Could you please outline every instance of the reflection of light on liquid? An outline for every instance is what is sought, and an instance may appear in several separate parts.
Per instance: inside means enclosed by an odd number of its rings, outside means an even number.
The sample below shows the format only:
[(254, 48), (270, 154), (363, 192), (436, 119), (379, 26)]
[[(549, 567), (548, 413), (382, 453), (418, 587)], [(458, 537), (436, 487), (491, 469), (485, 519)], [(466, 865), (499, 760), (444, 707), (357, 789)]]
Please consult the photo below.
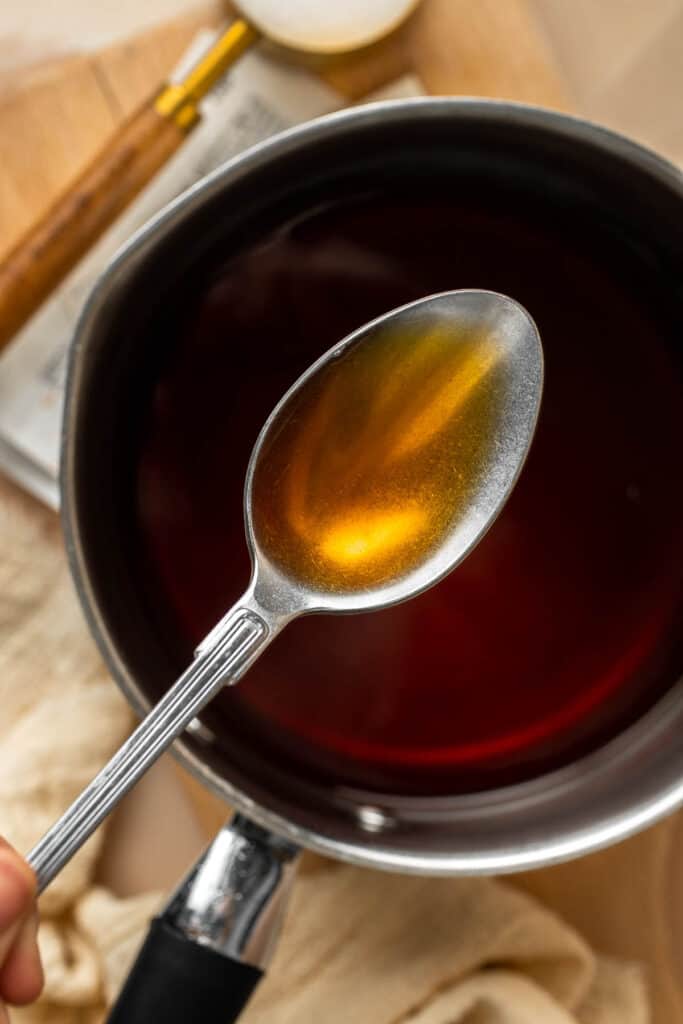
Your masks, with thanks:
[(389, 453), (391, 458), (399, 458), (421, 448), (435, 437), (462, 408), (474, 390), (481, 382), (497, 361), (498, 353), (493, 347), (482, 345), (464, 354), (461, 362), (446, 381), (440, 384), (437, 391), (412, 418), (397, 438)]
[(274, 562), (315, 589), (346, 590), (382, 585), (412, 570), (432, 552), (467, 508), (486, 468), (502, 402), (505, 375), (497, 373), (500, 353), (494, 337), (484, 332), (454, 333), (438, 329), (423, 330), (404, 325), (400, 331), (351, 348), (304, 384), (263, 450), (251, 492), (254, 524), (261, 545)]
[(345, 520), (329, 529), (319, 541), (319, 550), (324, 557), (343, 566), (360, 561), (370, 562), (393, 552), (403, 545), (413, 543), (425, 525), (426, 513), (417, 508), (384, 512), (368, 512), (364, 510), (348, 515)]

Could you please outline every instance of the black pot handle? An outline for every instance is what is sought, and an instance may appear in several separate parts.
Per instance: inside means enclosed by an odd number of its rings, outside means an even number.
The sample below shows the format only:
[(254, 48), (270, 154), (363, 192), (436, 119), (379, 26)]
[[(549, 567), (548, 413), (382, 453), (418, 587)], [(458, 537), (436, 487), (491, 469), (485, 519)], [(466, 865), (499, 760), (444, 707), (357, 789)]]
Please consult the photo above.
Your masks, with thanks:
[(162, 917), (153, 921), (135, 964), (109, 1017), (109, 1024), (149, 1024), (155, 1020), (168, 1024), (187, 1024), (191, 1021), (231, 1023), (236, 1021), (262, 976), (262, 971), (255, 966), (235, 960), (186, 937)]
[(165, 911), (154, 919), (131, 972), (108, 1019), (108, 1024), (149, 1024), (153, 1021), (176, 1024), (197, 1020), (205, 1024), (230, 1024), (237, 1019), (259, 981), (270, 959), (279, 930), (295, 870), (298, 849), (238, 814), (221, 832), (176, 892)]

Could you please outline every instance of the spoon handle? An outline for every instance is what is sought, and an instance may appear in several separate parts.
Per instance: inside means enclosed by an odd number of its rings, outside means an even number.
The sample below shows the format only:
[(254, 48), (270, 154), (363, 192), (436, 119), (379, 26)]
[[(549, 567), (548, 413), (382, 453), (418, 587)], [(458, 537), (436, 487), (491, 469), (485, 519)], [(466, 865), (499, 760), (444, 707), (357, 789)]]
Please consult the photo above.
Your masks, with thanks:
[(31, 851), (27, 858), (36, 873), (39, 893), (43, 890), (122, 798), (225, 684), (237, 682), (279, 631), (280, 625), (256, 606), (253, 597), (245, 595), (227, 614), (209, 635), (212, 642), (202, 644), (193, 662), (123, 744), (112, 758)]

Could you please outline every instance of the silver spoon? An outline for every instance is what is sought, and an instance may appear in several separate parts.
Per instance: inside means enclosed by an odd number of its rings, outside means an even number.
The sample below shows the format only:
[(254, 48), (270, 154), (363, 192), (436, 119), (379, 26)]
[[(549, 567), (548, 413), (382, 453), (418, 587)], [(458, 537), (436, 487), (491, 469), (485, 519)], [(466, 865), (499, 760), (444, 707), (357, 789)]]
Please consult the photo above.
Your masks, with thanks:
[(199, 645), (193, 662), (107, 764), (27, 856), (42, 891), (140, 777), (223, 686), (236, 683), (282, 629), (299, 616), (313, 612), (354, 612), (380, 609), (415, 596), (441, 579), (465, 558), (499, 514), (520, 473), (534, 434), (542, 393), (543, 359), (539, 335), (531, 318), (517, 302), (496, 293), (471, 290), (436, 294), (387, 313), (335, 345), (300, 377), (269, 416), (252, 451), (245, 483), (245, 523), (253, 570), (248, 590)]

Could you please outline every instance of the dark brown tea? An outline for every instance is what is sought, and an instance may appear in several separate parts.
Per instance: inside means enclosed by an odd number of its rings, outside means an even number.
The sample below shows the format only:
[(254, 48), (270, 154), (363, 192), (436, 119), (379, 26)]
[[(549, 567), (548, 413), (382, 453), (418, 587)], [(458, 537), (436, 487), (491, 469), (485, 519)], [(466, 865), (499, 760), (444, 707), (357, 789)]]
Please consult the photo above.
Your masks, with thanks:
[(205, 719), (218, 736), (234, 734), (287, 772), (379, 792), (454, 793), (517, 781), (569, 762), (614, 735), (648, 708), (680, 676), (683, 597), (683, 385), (679, 321), (664, 300), (666, 283), (639, 253), (594, 220), (473, 195), (459, 201), (456, 191), (421, 199), (390, 193), (352, 197), (321, 206), (245, 243), (241, 251), (199, 275), (164, 321), (168, 357), (154, 385), (139, 458), (137, 489), (138, 527), (156, 605), (162, 594), (167, 634), (180, 662), (244, 589), (250, 572), (242, 519), (242, 492), (247, 461), (259, 429), (276, 401), (314, 358), (354, 329), (390, 308), (434, 292), (465, 287), (496, 289), (522, 302), (539, 325), (546, 361), (545, 395), (537, 436), (523, 474), (503, 514), (471, 556), (439, 586), (396, 609), (350, 617), (312, 616), (290, 625), (237, 688), (218, 697)]

